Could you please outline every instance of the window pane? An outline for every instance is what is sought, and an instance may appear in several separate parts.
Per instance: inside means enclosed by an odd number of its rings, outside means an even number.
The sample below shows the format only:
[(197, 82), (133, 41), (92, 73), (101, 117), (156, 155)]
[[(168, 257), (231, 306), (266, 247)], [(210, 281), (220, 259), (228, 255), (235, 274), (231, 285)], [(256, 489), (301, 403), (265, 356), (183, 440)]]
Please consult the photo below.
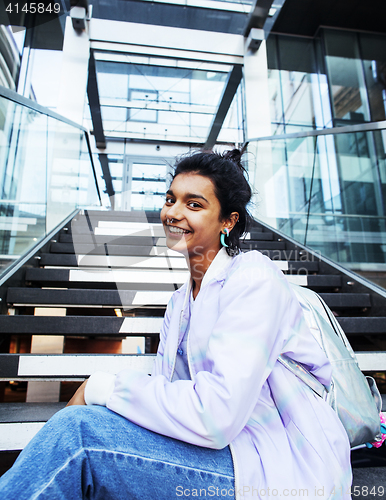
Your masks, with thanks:
[(367, 87), (371, 117), (372, 121), (386, 120), (386, 116), (385, 112), (386, 108), (386, 37), (373, 35), (360, 34), (360, 45), (366, 83)]
[(367, 99), (362, 64), (360, 58), (357, 37), (355, 33), (342, 32), (334, 30), (325, 30), (324, 35), (326, 54), (326, 63), (333, 103), (334, 118), (355, 123), (359, 123), (370, 119), (367, 105)]

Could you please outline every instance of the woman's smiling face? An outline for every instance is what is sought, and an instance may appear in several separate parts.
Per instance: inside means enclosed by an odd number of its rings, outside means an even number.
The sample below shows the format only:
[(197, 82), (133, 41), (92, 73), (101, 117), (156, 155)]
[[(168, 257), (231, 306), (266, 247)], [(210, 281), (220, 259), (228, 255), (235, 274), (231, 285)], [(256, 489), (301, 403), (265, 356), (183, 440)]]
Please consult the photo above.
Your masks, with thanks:
[(220, 249), (220, 234), (224, 227), (230, 226), (220, 219), (221, 207), (214, 190), (214, 185), (210, 178), (191, 172), (178, 174), (174, 179), (166, 195), (166, 201), (161, 213), (161, 219), (166, 235), (166, 241), (169, 248), (182, 253), (190, 258), (197, 256), (211, 261)]

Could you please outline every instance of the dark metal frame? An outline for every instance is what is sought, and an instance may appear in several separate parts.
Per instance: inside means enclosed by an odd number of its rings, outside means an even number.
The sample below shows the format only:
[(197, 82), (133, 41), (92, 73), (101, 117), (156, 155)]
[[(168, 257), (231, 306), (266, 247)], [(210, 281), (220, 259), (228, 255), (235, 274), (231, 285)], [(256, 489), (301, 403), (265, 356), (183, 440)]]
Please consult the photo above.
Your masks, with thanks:
[(242, 78), (243, 74), (241, 65), (235, 65), (229, 75), (228, 80), (222, 95), (221, 100), (216, 113), (213, 119), (208, 137), (203, 147), (204, 150), (212, 149), (215, 144), (227, 114)]

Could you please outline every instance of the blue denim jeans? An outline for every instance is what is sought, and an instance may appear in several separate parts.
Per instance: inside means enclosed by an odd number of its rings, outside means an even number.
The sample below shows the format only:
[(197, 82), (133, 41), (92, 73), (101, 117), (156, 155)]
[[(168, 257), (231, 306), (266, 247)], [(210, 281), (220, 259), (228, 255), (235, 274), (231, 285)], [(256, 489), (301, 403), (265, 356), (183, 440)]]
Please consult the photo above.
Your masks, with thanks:
[(229, 447), (219, 450), (203, 448), (157, 434), (136, 425), (106, 408), (97, 406), (70, 406), (53, 416), (21, 453), (12, 468), (0, 478), (0, 499), (5, 500), (27, 500), (38, 499), (60, 500), (65, 499), (132, 500), (169, 500), (194, 496), (228, 500), (234, 500), (234, 478), (233, 465)]

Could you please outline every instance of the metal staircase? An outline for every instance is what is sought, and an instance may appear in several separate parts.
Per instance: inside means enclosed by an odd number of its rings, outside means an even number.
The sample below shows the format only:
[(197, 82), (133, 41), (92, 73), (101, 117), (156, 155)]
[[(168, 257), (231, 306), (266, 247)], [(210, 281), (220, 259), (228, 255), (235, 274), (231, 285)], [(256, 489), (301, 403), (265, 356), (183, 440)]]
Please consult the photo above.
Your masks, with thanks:
[[(116, 370), (121, 366), (139, 366), (148, 371), (158, 344), (158, 334), (167, 302), (173, 291), (186, 281), (188, 274), (185, 258), (167, 248), (158, 213), (85, 211), (80, 213), (51, 240), (50, 245), (35, 257), (25, 270), (23, 280), (7, 288), (6, 299), (9, 315), (1, 316), (0, 333), (3, 337), (11, 336), (11, 345), (16, 352), (23, 343), (29, 344), (31, 336), (64, 336), (62, 353), (26, 353), (0, 354), (0, 381), (53, 382), (79, 382), (96, 368)], [(363, 280), (268, 227), (256, 222), (242, 245), (243, 251), (258, 250), (272, 259), (287, 276), (290, 281), (317, 291), (334, 312), (358, 355), (362, 369), (379, 370), (378, 381), (381, 392), (385, 393), (384, 376), (386, 365), (383, 351), (386, 326), (386, 293), (374, 286), (367, 286)], [(64, 384), (55, 402), (6, 402), (0, 405), (0, 442), (6, 442), (0, 453), (0, 472), (5, 470), (18, 453), (21, 432), (27, 429), (33, 434), (53, 413), (65, 405)], [(353, 466), (386, 466), (386, 456), (382, 449), (355, 452)], [(121, 354), (123, 340), (132, 337), (144, 338), (130, 356)], [(60, 308), (62, 316), (46, 315), (55, 308)], [(36, 315), (37, 308), (44, 308), (43, 315)]]

